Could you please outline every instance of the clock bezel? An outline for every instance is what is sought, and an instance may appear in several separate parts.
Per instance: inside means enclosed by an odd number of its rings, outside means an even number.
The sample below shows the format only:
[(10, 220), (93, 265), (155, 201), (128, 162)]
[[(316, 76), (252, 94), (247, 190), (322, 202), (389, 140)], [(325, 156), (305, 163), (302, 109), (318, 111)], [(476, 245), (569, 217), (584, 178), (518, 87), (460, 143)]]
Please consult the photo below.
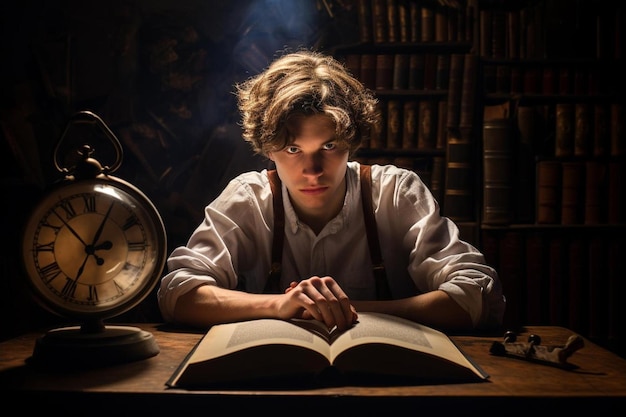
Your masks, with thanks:
[[(72, 178), (68, 178), (54, 185), (44, 193), (27, 218), (22, 236), (21, 253), (22, 264), (30, 292), (37, 303), (47, 310), (59, 316), (83, 321), (90, 320), (102, 320), (121, 315), (135, 307), (151, 294), (159, 281), (165, 265), (167, 254), (167, 238), (164, 223), (157, 209), (148, 197), (141, 191), (131, 184), (119, 178), (109, 175), (102, 174), (92, 178), (76, 180)], [(84, 304), (80, 306), (75, 303), (66, 301), (60, 296), (52, 296), (52, 291), (44, 289), (45, 285), (40, 284), (42, 277), (34, 265), (33, 247), (37, 241), (37, 237), (35, 233), (42, 221), (58, 203), (60, 194), (67, 198), (81, 193), (73, 190), (90, 188), (95, 193), (102, 192), (95, 189), (99, 186), (109, 187), (120, 191), (132, 199), (137, 206), (127, 207), (134, 215), (143, 210), (143, 215), (138, 216), (145, 222), (144, 226), (153, 229), (150, 237), (155, 241), (148, 242), (154, 247), (153, 256), (156, 258), (152, 264), (142, 266), (149, 269), (138, 277), (137, 287), (131, 296), (112, 301), (105, 306)], [(124, 201), (120, 204), (127, 205)]]

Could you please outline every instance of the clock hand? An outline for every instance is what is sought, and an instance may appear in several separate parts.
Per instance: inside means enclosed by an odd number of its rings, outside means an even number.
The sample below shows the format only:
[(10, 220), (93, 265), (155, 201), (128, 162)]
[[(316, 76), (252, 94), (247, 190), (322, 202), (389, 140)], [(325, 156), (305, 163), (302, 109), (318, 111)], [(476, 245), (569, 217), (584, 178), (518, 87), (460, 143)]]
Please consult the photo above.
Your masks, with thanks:
[(107, 211), (95, 235), (91, 246), (94, 246), (97, 242), (100, 237), (101, 234), (113, 207), (114, 202), (112, 202)]
[(53, 209), (53, 213), (59, 218), (75, 237), (77, 237), (80, 242), (83, 243), (84, 246), (88, 246), (87, 245), (83, 239), (81, 237), (62, 217), (54, 210)]
[(105, 241), (98, 245), (99, 246), (87, 247), (91, 250), (89, 254), (96, 258), (96, 262), (98, 265), (102, 265), (104, 263), (104, 259), (103, 259), (97, 255), (96, 256), (96, 251), (101, 249), (106, 250), (110, 250), (113, 246), (113, 242), (112, 244), (110, 240), (105, 240)]
[(84, 272), (84, 268), (89, 257), (89, 252), (84, 259), (82, 264), (78, 270), (76, 277), (74, 281), (75, 282), (77, 282), (79, 278), (82, 274)]

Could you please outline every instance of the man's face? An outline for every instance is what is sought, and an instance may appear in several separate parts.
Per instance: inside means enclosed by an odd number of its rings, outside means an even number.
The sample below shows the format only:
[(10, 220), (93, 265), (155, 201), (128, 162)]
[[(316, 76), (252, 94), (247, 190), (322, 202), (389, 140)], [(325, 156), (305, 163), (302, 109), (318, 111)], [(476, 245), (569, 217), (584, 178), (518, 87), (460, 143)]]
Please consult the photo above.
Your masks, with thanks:
[(324, 115), (314, 115), (308, 116), (298, 115), (293, 117), (286, 123), (290, 138), (290, 144), (282, 150), (272, 152), (268, 155), (275, 163), (278, 174), (288, 190), (293, 205), (298, 215), (304, 218), (328, 221), (340, 211), (343, 204), (345, 193), (345, 176), (349, 153), (348, 149), (335, 139), (335, 126), (331, 119)]

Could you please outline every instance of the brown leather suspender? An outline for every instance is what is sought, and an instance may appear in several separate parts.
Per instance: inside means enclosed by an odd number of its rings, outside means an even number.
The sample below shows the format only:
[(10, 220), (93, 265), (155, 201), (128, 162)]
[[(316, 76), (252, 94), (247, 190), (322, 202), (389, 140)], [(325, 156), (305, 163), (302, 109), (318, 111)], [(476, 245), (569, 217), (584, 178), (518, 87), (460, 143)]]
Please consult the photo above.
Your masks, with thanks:
[[(371, 179), (371, 166), (362, 164), (360, 168), (361, 184), (361, 192), (368, 244), (376, 282), (377, 296), (379, 300), (391, 299), (391, 295), (382, 258), (372, 200)], [(269, 275), (264, 292), (269, 293), (276, 293), (280, 292), (279, 284), (281, 271), (282, 249), (284, 237), (284, 228), (285, 224), (281, 182), (275, 170), (269, 170), (268, 175), (273, 196), (274, 218), (274, 229), (272, 249), (272, 261)]]

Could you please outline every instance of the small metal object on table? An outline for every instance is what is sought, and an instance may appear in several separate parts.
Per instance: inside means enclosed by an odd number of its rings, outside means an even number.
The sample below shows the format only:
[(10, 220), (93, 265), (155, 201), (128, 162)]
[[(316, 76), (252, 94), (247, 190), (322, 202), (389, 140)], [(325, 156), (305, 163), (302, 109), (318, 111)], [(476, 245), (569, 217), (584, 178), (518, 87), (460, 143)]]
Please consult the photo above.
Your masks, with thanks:
[(576, 368), (575, 366), (567, 362), (567, 359), (576, 351), (584, 347), (584, 340), (579, 335), (573, 335), (569, 337), (565, 344), (561, 346), (555, 345), (549, 346), (541, 345), (541, 336), (533, 334), (529, 335), (527, 342), (516, 342), (516, 334), (511, 331), (507, 331), (504, 336), (504, 342), (493, 342), (490, 349), (491, 354), (499, 356), (505, 356), (532, 361), (568, 369)]

